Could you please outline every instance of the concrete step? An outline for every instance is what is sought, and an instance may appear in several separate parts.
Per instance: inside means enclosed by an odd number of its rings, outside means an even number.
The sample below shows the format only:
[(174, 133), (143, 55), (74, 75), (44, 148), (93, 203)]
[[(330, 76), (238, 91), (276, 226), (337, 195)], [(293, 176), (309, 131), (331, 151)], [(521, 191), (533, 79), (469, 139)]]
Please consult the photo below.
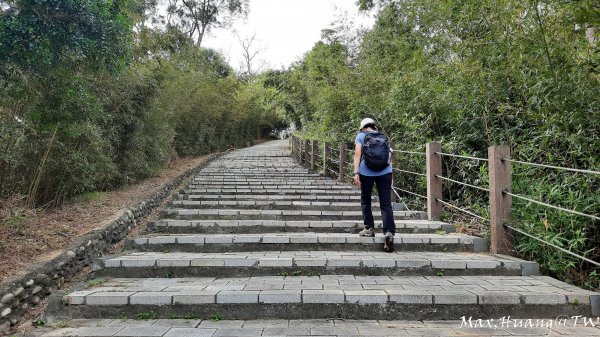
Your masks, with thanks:
[(255, 182), (250, 184), (246, 184), (236, 183), (232, 184), (216, 183), (193, 183), (188, 185), (188, 188), (192, 189), (201, 188), (229, 188), (260, 189), (296, 189), (303, 190), (318, 189), (318, 190), (326, 188), (332, 190), (359, 190), (355, 187), (348, 185), (319, 184), (318, 182), (310, 183), (300, 183), (298, 182), (290, 183), (264, 184)]
[(282, 179), (270, 178), (267, 180), (258, 179), (228, 180), (212, 180), (208, 182), (200, 181), (196, 177), (196, 181), (191, 183), (195, 185), (206, 186), (248, 186), (252, 185), (267, 186), (281, 185), (288, 186), (292, 186), (296, 185), (325, 187), (334, 186), (349, 186), (349, 185), (340, 183), (336, 181), (321, 179), (304, 179), (300, 180), (290, 179)]
[(511, 336), (545, 337), (550, 336), (600, 336), (600, 325), (584, 324), (581, 319), (564, 319), (557, 322), (552, 319), (533, 320), (528, 327), (528, 320), (506, 318), (496, 322), (490, 321), (491, 326), (487, 326), (487, 321), (477, 322), (477, 318), (439, 321), (373, 320), (324, 319), (306, 319), (302, 320), (270, 319), (237, 320), (223, 319), (223, 314), (217, 319), (215, 313), (205, 317), (197, 314), (186, 315), (187, 319), (155, 319), (151, 316), (140, 313), (128, 318), (124, 317), (117, 319), (77, 319), (60, 322), (68, 327), (53, 329), (46, 327), (40, 327), (23, 337), (89, 336), (142, 337), (191, 337), (244, 336), (278, 336), (282, 337), (303, 336), (410, 336), (470, 336), (474, 337)]
[(266, 167), (243, 168), (211, 167), (207, 167), (202, 171), (202, 175), (206, 177), (226, 177), (230, 176), (251, 177), (321, 177), (316, 173), (310, 173), (307, 169), (302, 169), (274, 167)]
[[(235, 195), (227, 194), (229, 195), (209, 194), (184, 194), (185, 189), (179, 193), (174, 195), (174, 199), (179, 200), (300, 200), (323, 201), (328, 201), (332, 202), (339, 201), (356, 201), (360, 202), (361, 199), (360, 194), (347, 195), (333, 194), (326, 195), (312, 194), (303, 194), (295, 195), (285, 194), (281, 195), (267, 194), (259, 194), (253, 195), (249, 194), (243, 195)], [(378, 195), (373, 195), (372, 199), (376, 199)]]
[[(384, 234), (378, 234), (374, 237), (364, 237), (351, 233), (322, 233), (307, 232), (303, 233), (226, 234), (185, 234), (157, 235), (135, 238), (126, 242), (126, 248), (141, 251), (152, 251), (157, 252), (166, 251), (215, 253), (223, 252), (264, 251), (292, 251), (311, 250), (346, 251), (383, 251)], [(481, 252), (488, 251), (488, 245), (485, 239), (462, 234), (435, 234), (396, 234), (394, 238), (394, 249), (398, 251), (432, 251), (455, 252)]]
[(284, 179), (275, 177), (271, 177), (267, 180), (263, 179), (235, 177), (229, 178), (212, 178), (201, 175), (193, 180), (192, 184), (209, 185), (298, 185), (300, 184), (305, 185), (348, 186), (348, 185), (334, 180), (317, 177), (303, 178), (292, 178), (292, 177)]
[[(360, 210), (361, 206), (360, 201), (351, 202), (347, 201), (334, 202), (324, 201), (294, 200), (174, 200), (168, 204), (173, 208), (198, 209), (216, 209), (224, 207), (238, 209), (266, 209), (295, 210), (312, 210), (331, 211)], [(372, 206), (373, 212), (379, 212), (379, 203), (373, 201)]]
[(238, 194), (271, 195), (326, 195), (337, 196), (341, 195), (356, 196), (360, 196), (360, 191), (355, 189), (343, 189), (335, 190), (322, 187), (320, 189), (302, 188), (298, 189), (284, 188), (262, 188), (258, 189), (240, 188), (207, 188), (202, 187), (198, 188), (187, 188), (183, 190), (183, 194), (219, 194), (223, 195), (232, 194), (240, 195)]
[(231, 278), (185, 278), (111, 279), (98, 286), (51, 298), (49, 305), (49, 315), (55, 318), (106, 318), (133, 317), (141, 312), (153, 312), (154, 318), (167, 318), (171, 315), (188, 315), (192, 313), (202, 317), (222, 313), (232, 319), (272, 318), (277, 319), (320, 319), (334, 317), (341, 319), (403, 319), (407, 320), (458, 319), (465, 316), (486, 319), (503, 317), (544, 318), (569, 317), (577, 315), (591, 317), (598, 312), (598, 293), (583, 290), (545, 276), (452, 276), (433, 277), (328, 275), (324, 276), (278, 276)]
[[(362, 211), (331, 211), (309, 210), (296, 210), (274, 209), (263, 210), (249, 209), (176, 209), (167, 209), (160, 212), (160, 217), (165, 218), (181, 220), (262, 220), (279, 220), (283, 221), (304, 220), (354, 220), (362, 218)], [(412, 219), (422, 219), (426, 218), (426, 213), (422, 212), (398, 211), (394, 211), (394, 218), (399, 220)], [(373, 212), (374, 219), (377, 220), (381, 218), (380, 212)]]
[(538, 275), (538, 264), (502, 255), (492, 255), (479, 253), (441, 252), (397, 252), (390, 253), (366, 251), (304, 251), (260, 251), (225, 253), (146, 252), (135, 252), (124, 255), (99, 259), (94, 264), (95, 275), (119, 277), (161, 277), (168, 275), (179, 277), (202, 276), (218, 276), (222, 277), (288, 274), (292, 275), (299, 272), (303, 275), (345, 274), (362, 275), (474, 275)]
[[(229, 233), (248, 234), (276, 232), (304, 232), (339, 233), (347, 232), (356, 233), (363, 229), (363, 221), (356, 220), (352, 221), (290, 221), (268, 220), (185, 220), (163, 219), (150, 224), (148, 230), (163, 233), (210, 233), (214, 234), (219, 233)], [(444, 231), (448, 233), (454, 232), (454, 226), (445, 222), (422, 220), (396, 220), (396, 233), (434, 233), (438, 231)], [(382, 221), (375, 221), (375, 227), (377, 232), (382, 231)]]
[(236, 195), (298, 195), (296, 196), (305, 195), (326, 195), (349, 196), (360, 196), (360, 191), (353, 189), (336, 190), (324, 189), (268, 189), (256, 189), (234, 188), (197, 188), (191, 189), (187, 188), (180, 191), (183, 194), (202, 194), (225, 195), (231, 194)]
[(261, 194), (253, 195), (249, 194), (243, 195), (226, 194), (228, 195), (210, 194), (175, 194), (173, 197), (174, 200), (199, 200), (201, 201), (206, 200), (210, 201), (219, 200), (227, 201), (236, 200), (247, 200), (268, 201), (272, 200), (313, 201), (344, 202), (351, 201), (360, 203), (361, 198), (360, 195), (317, 195), (313, 194), (291, 195), (281, 195)]

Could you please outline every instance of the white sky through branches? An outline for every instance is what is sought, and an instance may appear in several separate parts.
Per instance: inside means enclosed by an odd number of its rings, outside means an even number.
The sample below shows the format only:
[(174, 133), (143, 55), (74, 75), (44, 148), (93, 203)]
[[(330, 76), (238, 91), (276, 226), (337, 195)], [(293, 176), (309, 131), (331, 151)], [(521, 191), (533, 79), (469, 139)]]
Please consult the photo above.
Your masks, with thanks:
[(250, 10), (247, 19), (235, 22), (232, 28), (216, 30), (210, 33), (203, 42), (203, 46), (219, 50), (223, 53), (231, 66), (236, 70), (240, 69), (240, 65), (243, 60), (241, 47), (235, 32), (242, 38), (256, 34), (255, 49), (261, 49), (256, 66), (262, 60), (268, 68), (279, 69), (287, 67), (294, 61), (301, 59), (302, 55), (310, 50), (316, 42), (320, 40), (321, 30), (326, 28), (342, 14), (346, 11), (351, 20), (370, 28), (375, 20), (359, 12), (356, 0), (249, 0)]

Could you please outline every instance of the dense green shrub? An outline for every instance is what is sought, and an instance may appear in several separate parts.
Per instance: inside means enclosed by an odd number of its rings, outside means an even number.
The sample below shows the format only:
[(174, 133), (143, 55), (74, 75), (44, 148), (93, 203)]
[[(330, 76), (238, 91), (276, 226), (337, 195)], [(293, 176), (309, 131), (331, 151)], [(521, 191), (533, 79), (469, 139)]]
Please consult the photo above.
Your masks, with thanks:
[(58, 1), (19, 0), (9, 2), (11, 8), (0, 13), (0, 198), (23, 193), (31, 206), (55, 204), (82, 193), (109, 189), (154, 175), (174, 156), (200, 155), (233, 146), (246, 146), (276, 123), (277, 116), (267, 111), (270, 107), (260, 102), (271, 94), (267, 88), (251, 96), (258, 84), (240, 80), (216, 51), (196, 47), (188, 35), (173, 29), (133, 28), (135, 21), (144, 17), (145, 1)]
[[(578, 168), (600, 169), (600, 71), (599, 32), (600, 12), (593, 1), (564, 2), (560, 1), (509, 1), (383, 0), (360, 2), (364, 8), (376, 6), (378, 13), (375, 27), (364, 35), (358, 59), (347, 58), (347, 47), (336, 41), (319, 43), (285, 75), (286, 84), (283, 88), (287, 117), (299, 125), (307, 136), (336, 141), (352, 141), (359, 120), (367, 116), (377, 118), (397, 148), (422, 152), (427, 141), (441, 141), (445, 152), (486, 157), (488, 145), (510, 144), (514, 159)], [(514, 165), (513, 179), (515, 193), (591, 214), (600, 214), (599, 177)], [(600, 260), (600, 232), (598, 222), (515, 200), (513, 210), (514, 223), (533, 234), (592, 259)], [(600, 279), (591, 265), (517, 234), (515, 245), (519, 252), (540, 262), (543, 269), (560, 277), (596, 288), (600, 286)], [(487, 184), (486, 164), (444, 157), (444, 176), (482, 186)], [(445, 184), (444, 199), (487, 217), (487, 194), (454, 184)], [(424, 194), (424, 180), (400, 173), (395, 180), (405, 189)], [(399, 166), (419, 173), (425, 169), (423, 157), (399, 154)], [(423, 205), (423, 200), (412, 200), (411, 205)], [(348, 30), (337, 34), (354, 34)]]

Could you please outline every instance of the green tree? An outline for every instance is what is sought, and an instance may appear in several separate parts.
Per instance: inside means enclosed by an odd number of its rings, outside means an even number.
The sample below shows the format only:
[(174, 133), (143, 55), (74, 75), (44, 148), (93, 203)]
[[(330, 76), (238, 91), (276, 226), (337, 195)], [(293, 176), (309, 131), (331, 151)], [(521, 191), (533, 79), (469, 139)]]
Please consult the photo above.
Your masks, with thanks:
[(23, 183), (22, 189), (29, 190), (29, 203), (57, 201), (74, 193), (104, 186), (114, 177), (116, 170), (111, 158), (110, 143), (103, 138), (102, 128), (98, 125), (104, 118), (102, 107), (89, 84), (90, 75), (97, 75), (116, 73), (125, 67), (131, 40), (130, 1), (59, 1), (18, 0), (10, 2), (0, 17), (0, 97), (0, 112), (3, 120), (17, 119), (18, 124), (12, 124), (23, 143), (6, 140), (7, 157), (22, 159), (10, 166), (6, 162), (2, 165), (12, 171), (7, 177), (21, 177), (8, 185), (11, 191), (17, 183)]
[(228, 27), (235, 18), (247, 15), (248, 0), (169, 0), (167, 11), (169, 15), (167, 23), (170, 26), (176, 27), (190, 37), (195, 39), (197, 46), (201, 46), (205, 34), (216, 28)]
[(238, 79), (217, 51), (196, 47), (191, 36), (174, 27), (154, 28), (145, 22), (155, 15), (156, 0), (78, 1), (14, 0), (0, 3), (0, 198), (18, 193), (26, 194), (30, 206), (58, 204), (66, 199), (85, 192), (109, 189), (157, 174), (172, 157), (204, 154), (227, 147), (247, 145), (273, 125), (276, 115), (270, 112), (273, 93), (256, 82)]
[[(600, 153), (600, 100), (599, 51), (597, 26), (600, 9), (595, 1), (566, 2), (555, 0), (452, 1), (448, 0), (360, 0), (360, 8), (378, 11), (374, 28), (364, 35), (358, 57), (351, 62), (343, 62), (334, 45), (346, 43), (344, 39), (331, 40), (338, 32), (328, 32), (324, 42), (317, 46), (286, 74), (286, 82), (282, 89), (289, 116), (302, 120), (302, 131), (309, 136), (338, 141), (349, 141), (360, 118), (375, 117), (390, 136), (395, 147), (423, 152), (423, 143), (435, 140), (444, 143), (444, 151), (485, 157), (487, 146), (495, 144), (510, 144), (514, 156), (520, 160), (599, 170), (600, 165), (596, 153)], [(599, 214), (598, 178), (572, 175), (515, 165), (512, 188), (516, 193), (591, 214)], [(600, 259), (600, 231), (593, 221), (516, 201), (513, 210), (515, 224), (540, 237), (596, 260)], [(539, 262), (543, 269), (555, 276), (597, 288), (600, 281), (592, 272), (592, 266), (528, 238), (517, 236), (516, 247), (520, 253)], [(483, 186), (487, 181), (487, 166), (462, 160), (445, 159), (444, 176)], [(486, 216), (487, 196), (477, 191), (455, 185), (446, 185), (443, 198)], [(424, 194), (424, 181), (400, 174), (395, 181), (405, 189)], [(424, 163), (415, 157), (399, 156), (399, 165), (411, 171), (422, 171)], [(414, 205), (422, 205), (422, 201), (413, 201)]]
[(4, 68), (8, 65), (18, 66), (21, 70), (44, 74), (58, 67), (102, 69), (115, 69), (121, 67), (126, 59), (129, 43), (131, 22), (128, 17), (128, 0), (103, 2), (91, 0), (59, 0), (17, 0), (10, 2), (10, 10), (2, 12), (0, 24), (0, 63)]

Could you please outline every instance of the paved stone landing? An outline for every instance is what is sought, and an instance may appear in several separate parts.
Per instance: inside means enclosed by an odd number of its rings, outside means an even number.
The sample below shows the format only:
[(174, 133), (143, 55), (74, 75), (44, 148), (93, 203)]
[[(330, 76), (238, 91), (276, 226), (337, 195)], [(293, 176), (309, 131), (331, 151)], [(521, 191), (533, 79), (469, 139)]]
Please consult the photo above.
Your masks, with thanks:
[(590, 304), (590, 297), (595, 294), (545, 276), (514, 277), (506, 276), (420, 276), (413, 277), (386, 276), (325, 275), (321, 276), (280, 276), (225, 278), (146, 278), (142, 279), (126, 278), (109, 279), (100, 287), (94, 287), (64, 296), (64, 300), (72, 305), (126, 305), (145, 304), (160, 305), (183, 304), (222, 303), (381, 303), (393, 302), (412, 304), (547, 304)]
[(581, 319), (527, 321), (503, 319), (499, 317), (493, 321), (478, 322), (474, 320), (434, 321), (386, 321), (366, 320), (362, 321), (332, 320), (222, 320), (218, 321), (194, 319), (150, 319), (144, 320), (122, 319), (109, 319), (77, 320), (71, 321), (67, 327), (50, 332), (40, 331), (37, 336), (47, 337), (68, 336), (170, 337), (209, 337), (232, 336), (388, 336), (427, 336), (431, 337), (448, 336), (570, 336), (600, 336), (600, 327), (585, 326)]

